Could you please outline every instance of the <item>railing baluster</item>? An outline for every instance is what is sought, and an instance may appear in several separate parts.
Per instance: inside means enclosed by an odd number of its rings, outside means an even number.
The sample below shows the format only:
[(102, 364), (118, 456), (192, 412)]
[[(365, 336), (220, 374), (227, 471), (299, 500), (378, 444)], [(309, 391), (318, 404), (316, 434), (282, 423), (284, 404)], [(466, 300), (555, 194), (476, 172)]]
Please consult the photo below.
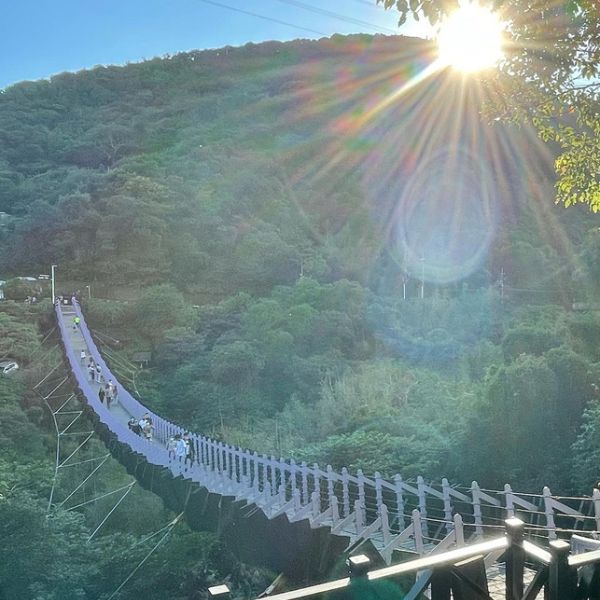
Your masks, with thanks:
[(302, 461), (301, 465), (302, 495), (301, 494), (302, 504), (305, 505), (309, 502), (308, 489), (308, 468), (306, 463)]
[(475, 525), (475, 529), (476, 535), (481, 536), (483, 535), (482, 522), (481, 503), (481, 499), (479, 493), (479, 487), (477, 482), (473, 481), (471, 485), (471, 489), (473, 510), (473, 514)]
[(397, 512), (397, 518), (399, 527), (399, 531), (405, 530), (405, 523), (403, 489), (403, 481), (401, 475), (395, 475), (394, 479), (396, 500)]
[(313, 467), (314, 492), (318, 493), (319, 500), (320, 502), (321, 497), (320, 474), (319, 464), (315, 463), (314, 462)]
[(551, 493), (549, 488), (546, 485), (543, 489), (543, 494), (545, 513), (547, 530), (549, 539), (556, 539), (557, 536), (556, 531), (556, 527), (554, 519), (554, 511), (552, 503)]
[(277, 462), (274, 456), (272, 455), (271, 454), (270, 461), (270, 469), (271, 471), (270, 475), (271, 487), (272, 490), (277, 490), (278, 488), (277, 476), (276, 469)]
[(343, 518), (348, 517), (350, 513), (350, 505), (349, 488), (348, 471), (346, 467), (342, 467), (342, 496)]
[(446, 530), (449, 534), (453, 530), (454, 524), (452, 518), (452, 506), (450, 494), (450, 486), (447, 478), (442, 478), (442, 488), (444, 508), (444, 519), (447, 521), (446, 526)]

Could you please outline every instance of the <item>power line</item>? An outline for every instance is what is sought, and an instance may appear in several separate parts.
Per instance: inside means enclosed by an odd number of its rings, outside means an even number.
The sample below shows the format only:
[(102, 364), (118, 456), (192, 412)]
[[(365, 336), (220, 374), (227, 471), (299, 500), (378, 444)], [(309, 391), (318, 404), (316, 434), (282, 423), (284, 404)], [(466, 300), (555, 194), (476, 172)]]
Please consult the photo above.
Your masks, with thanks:
[(298, 7), (308, 11), (326, 16), (345, 22), (366, 27), (382, 32), (384, 31), (393, 34), (397, 34), (397, 31), (386, 27), (377, 25), (358, 19), (352, 17), (348, 17), (339, 13), (327, 10), (311, 5), (305, 3), (299, 0), (276, 0), (282, 3)]
[(328, 38), (328, 34), (317, 30), (301, 26), (285, 21), (250, 11), (242, 9), (213, 0), (198, 0), (201, 2), (250, 16), (273, 22), (282, 25), (305, 31), (323, 36)]

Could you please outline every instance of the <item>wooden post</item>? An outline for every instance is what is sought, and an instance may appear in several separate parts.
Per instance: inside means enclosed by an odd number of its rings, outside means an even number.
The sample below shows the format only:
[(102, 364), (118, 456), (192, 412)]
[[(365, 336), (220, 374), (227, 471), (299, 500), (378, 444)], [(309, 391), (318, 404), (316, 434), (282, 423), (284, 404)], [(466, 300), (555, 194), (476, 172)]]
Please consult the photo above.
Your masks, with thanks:
[(594, 510), (596, 525), (596, 532), (600, 533), (600, 489), (594, 487), (592, 497), (594, 505)]
[(272, 491), (277, 489), (277, 479), (276, 468), (277, 462), (274, 456), (271, 455), (270, 460), (270, 466), (271, 474), (270, 472), (271, 478), (270, 476), (271, 487)]
[(263, 495), (263, 502), (265, 505), (269, 503), (270, 500), (272, 495), (270, 482), (268, 480), (264, 482)]
[(285, 504), (287, 500), (286, 495), (286, 489), (284, 484), (280, 484), (279, 487), (279, 498), (278, 502), (280, 507), (284, 505)]
[(399, 526), (399, 530), (402, 531), (405, 529), (404, 503), (403, 496), (402, 477), (399, 475), (395, 475), (394, 478), (395, 489), (397, 510), (397, 518)]
[(358, 468), (357, 472), (358, 484), (358, 501), (363, 511), (366, 507), (365, 494), (365, 488), (364, 475), (362, 470)]
[(260, 491), (259, 468), (258, 459), (258, 455), (256, 451), (253, 454), (253, 474), (254, 472), (253, 485), (254, 489), (258, 492)]
[(480, 489), (477, 482), (473, 480), (471, 487), (472, 498), (473, 508), (473, 513), (475, 525), (475, 532), (478, 537), (483, 535), (482, 523), (481, 502), (479, 491), (480, 493)]
[(455, 543), (457, 547), (463, 546), (465, 542), (464, 539), (464, 529), (462, 516), (458, 513), (456, 513), (453, 518), (454, 522)]
[(314, 491), (318, 493), (320, 499), (321, 490), (320, 485), (320, 471), (318, 463), (314, 463), (313, 466)]
[(557, 536), (556, 531), (556, 527), (554, 519), (554, 512), (552, 502), (551, 493), (548, 487), (546, 485), (543, 489), (543, 494), (545, 510), (546, 522), (547, 527), (548, 531), (548, 539), (556, 539)]
[(507, 518), (512, 518), (515, 516), (514, 511), (514, 495), (511, 487), (509, 484), (505, 484), (504, 487), (505, 498), (506, 514)]
[(222, 447), (222, 443), (218, 442), (216, 446), (217, 456), (217, 470), (219, 474), (222, 474), (223, 470), (223, 462)]
[(524, 589), (524, 578), (525, 552), (523, 548), (523, 543), (524, 523), (520, 519), (514, 518), (505, 520), (506, 532), (509, 541), (509, 545), (506, 551), (506, 600), (521, 600)]
[(303, 505), (307, 505), (309, 501), (308, 490), (308, 468), (306, 463), (302, 461), (301, 466), (302, 492), (301, 496)]
[(334, 488), (335, 474), (332, 469), (331, 465), (327, 465), (327, 489), (329, 500), (333, 495), (334, 497)]
[(293, 496), (295, 491), (297, 488), (296, 475), (297, 469), (296, 464), (294, 459), (290, 459), (289, 471), (290, 475), (289, 475), (291, 494)]
[(382, 484), (382, 478), (380, 473), (377, 470), (374, 474), (375, 484), (376, 499), (377, 511), (377, 515), (380, 516), (381, 514), (381, 506), (383, 505)]
[(288, 465), (281, 457), (277, 463), (279, 472), (279, 486), (283, 485), (286, 490), (285, 497), (287, 501), (287, 484), (286, 479), (287, 469)]
[(349, 485), (348, 478), (348, 471), (346, 467), (342, 467), (342, 498), (343, 518), (348, 517), (350, 513)]
[(321, 512), (321, 499), (320, 495), (317, 491), (313, 491), (311, 495), (312, 513), (312, 519), (318, 517)]
[(388, 510), (386, 505), (382, 503), (379, 510), (379, 514), (381, 521), (381, 527), (383, 539), (384, 546), (387, 546), (390, 540), (390, 532), (389, 523)]
[(213, 443), (212, 440), (208, 442), (208, 466), (210, 471), (214, 471), (215, 469), (214, 454), (214, 441)]
[(331, 513), (332, 525), (334, 526), (338, 523), (340, 519), (339, 513), (338, 498), (334, 495), (329, 495), (329, 505), (331, 509)]
[(413, 536), (414, 534), (415, 548), (417, 554), (422, 555), (424, 554), (423, 534), (422, 531), (421, 515), (417, 509), (412, 510)]
[(548, 600), (568, 600), (576, 598), (577, 576), (576, 570), (571, 568), (568, 563), (568, 557), (570, 548), (570, 544), (563, 540), (552, 540), (549, 545), (549, 549), (552, 556), (552, 561), (550, 567), (548, 585), (549, 591)]
[(417, 483), (418, 495), (419, 509), (420, 515), (423, 535), (427, 535), (427, 520), (426, 498), (425, 485), (424, 480), (422, 476), (417, 476)]
[(222, 443), (222, 448), (223, 460), (222, 464), (223, 466), (223, 473), (228, 479), (230, 475), (229, 471), (230, 463), (230, 447), (226, 443)]
[(452, 515), (452, 507), (450, 495), (450, 487), (447, 478), (442, 478), (442, 488), (444, 507), (444, 517), (447, 522), (446, 527), (447, 532), (449, 533), (453, 530), (454, 526)]

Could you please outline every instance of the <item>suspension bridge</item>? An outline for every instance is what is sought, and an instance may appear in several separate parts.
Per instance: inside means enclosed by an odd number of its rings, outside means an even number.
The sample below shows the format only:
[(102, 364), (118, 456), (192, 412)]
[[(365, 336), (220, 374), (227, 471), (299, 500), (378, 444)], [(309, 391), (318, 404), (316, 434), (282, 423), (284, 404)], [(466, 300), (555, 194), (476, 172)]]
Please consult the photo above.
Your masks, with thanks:
[[(71, 304), (56, 304), (55, 310), (66, 358), (80, 395), (99, 435), (110, 451), (143, 486), (161, 496), (168, 507), (183, 514), (192, 528), (215, 530), (244, 560), (257, 561), (301, 579), (313, 579), (326, 572), (340, 555), (358, 548), (368, 548), (387, 564), (411, 554), (422, 556), (464, 546), (466, 542), (483, 542), (504, 533), (505, 519), (517, 517), (523, 521), (523, 533), (529, 540), (549, 542), (577, 533), (600, 539), (600, 491), (594, 490), (591, 496), (573, 497), (554, 496), (546, 486), (539, 494), (517, 493), (508, 484), (498, 490), (482, 489), (475, 481), (469, 486), (452, 485), (446, 478), (437, 483), (419, 477), (414, 481), (404, 481), (400, 475), (388, 478), (376, 473), (369, 477), (361, 472), (335, 471), (329, 466), (309, 465), (232, 446), (196, 433), (189, 434), (195, 457), (190, 461), (180, 461), (167, 451), (167, 440), (185, 432), (183, 428), (155, 414), (129, 393), (117, 380), (99, 352), (77, 300), (73, 298)], [(100, 366), (105, 380), (112, 379), (119, 387), (118, 404), (109, 408), (98, 397), (98, 381), (90, 381), (87, 368), (79, 358), (82, 350)], [(152, 416), (154, 437), (147, 441), (128, 427), (129, 418), (140, 419), (146, 413)], [(486, 566), (492, 565), (505, 549), (500, 548), (486, 557)], [(74, 325), (74, 317), (80, 317), (79, 325)]]

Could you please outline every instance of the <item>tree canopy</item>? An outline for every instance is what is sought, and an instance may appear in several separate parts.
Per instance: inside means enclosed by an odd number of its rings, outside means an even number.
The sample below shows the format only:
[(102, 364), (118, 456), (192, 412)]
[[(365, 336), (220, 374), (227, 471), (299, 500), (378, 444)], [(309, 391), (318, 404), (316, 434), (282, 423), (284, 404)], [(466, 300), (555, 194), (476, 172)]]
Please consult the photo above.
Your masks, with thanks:
[[(554, 163), (558, 179), (556, 185), (557, 200), (568, 206), (577, 203), (587, 204), (595, 212), (600, 210), (600, 47), (600, 5), (594, 0), (572, 0), (561, 2), (553, 0), (495, 0), (489, 4), (506, 24), (505, 59), (497, 70), (481, 79), (489, 115), (533, 123), (543, 141), (552, 141), (561, 149)], [(415, 19), (424, 18), (435, 26), (460, 5), (457, 0), (377, 0), (385, 6), (399, 11), (401, 24), (410, 16)]]

